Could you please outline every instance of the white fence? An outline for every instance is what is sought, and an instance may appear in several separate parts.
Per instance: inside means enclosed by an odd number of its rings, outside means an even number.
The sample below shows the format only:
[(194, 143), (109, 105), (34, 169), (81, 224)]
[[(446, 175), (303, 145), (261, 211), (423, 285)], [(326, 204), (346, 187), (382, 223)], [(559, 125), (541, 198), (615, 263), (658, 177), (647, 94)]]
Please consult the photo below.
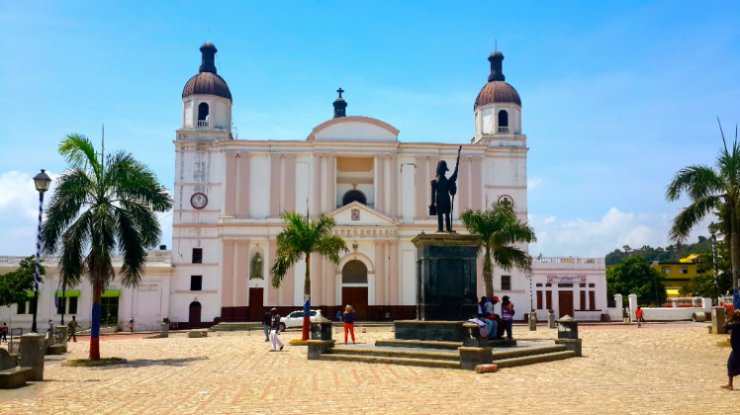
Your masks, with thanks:
[[(647, 321), (670, 321), (691, 320), (694, 313), (699, 312), (707, 313), (712, 311), (712, 300), (708, 298), (693, 297), (690, 302), (691, 306), (683, 306), (681, 299), (672, 300), (674, 307), (657, 307), (643, 308), (643, 318)], [(617, 307), (609, 308), (608, 313), (611, 321), (622, 321), (623, 317), (623, 308), (621, 307), (623, 299), (622, 294), (616, 294), (614, 297)], [(631, 294), (628, 296), (629, 308), (628, 313), (630, 321), (635, 321), (635, 310), (638, 303), (636, 294)]]

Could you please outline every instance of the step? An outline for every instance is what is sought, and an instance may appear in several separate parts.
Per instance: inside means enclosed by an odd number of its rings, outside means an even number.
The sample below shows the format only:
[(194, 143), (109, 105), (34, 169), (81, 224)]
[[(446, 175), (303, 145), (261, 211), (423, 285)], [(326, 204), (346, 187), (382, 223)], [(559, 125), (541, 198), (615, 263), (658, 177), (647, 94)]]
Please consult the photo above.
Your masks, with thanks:
[(494, 349), (493, 354), (494, 360), (499, 359), (507, 359), (526, 356), (559, 352), (567, 350), (566, 346), (554, 344), (549, 346), (527, 347), (512, 349)]
[(461, 342), (440, 341), (418, 340), (379, 340), (374, 344), (379, 347), (396, 347), (419, 348), (441, 349), (454, 350), (462, 346)]
[(559, 360), (576, 357), (575, 351), (561, 351), (560, 352), (556, 352), (540, 354), (535, 354), (524, 356), (501, 359), (496, 359), (494, 355), (493, 363), (498, 365), (499, 368), (513, 367), (532, 364)]
[(377, 363), (420, 366), (444, 368), (460, 368), (460, 364), (459, 359), (455, 361), (449, 360), (426, 359), (403, 357), (390, 357), (382, 356), (360, 355), (338, 354), (321, 354), (321, 360), (338, 361), (350, 361), (368, 363)]
[(417, 350), (407, 349), (409, 350), (374, 347), (370, 349), (353, 347), (344, 347), (338, 346), (331, 349), (328, 354), (333, 355), (344, 355), (363, 356), (386, 357), (411, 358), (441, 360), (449, 360), (459, 362), (460, 356), (458, 351), (444, 351), (440, 350), (432, 351), (416, 349)]
[[(393, 339), (391, 340), (380, 340), (376, 341), (376, 346), (383, 347), (404, 347), (421, 348), (444, 349), (455, 350), (459, 347), (463, 346), (462, 342), (441, 341), (423, 340), (401, 340)], [(503, 340), (489, 340), (488, 345), (495, 348), (506, 347), (512, 347), (518, 345), (516, 340), (501, 339)]]

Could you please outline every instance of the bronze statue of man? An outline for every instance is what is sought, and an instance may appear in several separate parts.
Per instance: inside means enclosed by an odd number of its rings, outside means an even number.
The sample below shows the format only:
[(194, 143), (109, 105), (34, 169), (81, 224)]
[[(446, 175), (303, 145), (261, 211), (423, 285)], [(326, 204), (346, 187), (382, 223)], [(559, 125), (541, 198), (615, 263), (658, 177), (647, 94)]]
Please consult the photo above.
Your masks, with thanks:
[(445, 175), (445, 172), (449, 171), (445, 160), (439, 160), (436, 170), (436, 178), (431, 181), (431, 204), (429, 208), (430, 215), (437, 215), (438, 225), (438, 232), (444, 232), (443, 227), (443, 216), (447, 232), (452, 232), (451, 214), (454, 204), (454, 199), (457, 189), (456, 183), (460, 156), (462, 145), (458, 150), (458, 156), (453, 174), (448, 179)]

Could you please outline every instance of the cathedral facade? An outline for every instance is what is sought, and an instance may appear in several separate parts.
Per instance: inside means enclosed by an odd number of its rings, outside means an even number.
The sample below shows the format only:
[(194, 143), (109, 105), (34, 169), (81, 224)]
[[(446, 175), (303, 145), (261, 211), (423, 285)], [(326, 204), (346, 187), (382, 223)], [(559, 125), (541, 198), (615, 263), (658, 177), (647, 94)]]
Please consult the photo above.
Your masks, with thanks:
[[(420, 233), (437, 231), (436, 217), (429, 216), (430, 186), (438, 160), (445, 160), (452, 171), (456, 162), (459, 143), (402, 142), (398, 128), (372, 117), (347, 115), (347, 104), (339, 88), (332, 118), (317, 124), (304, 139), (288, 140), (234, 139), (230, 132), (232, 97), (225, 79), (217, 74), (214, 44), (206, 43), (201, 47), (202, 61), (199, 72), (186, 83), (182, 96), (183, 105), (182, 122), (174, 141), (176, 157), (175, 202), (173, 225), (173, 291), (171, 297), (172, 319), (204, 322), (219, 318), (223, 321), (259, 320), (265, 306), (293, 309), (303, 304), (305, 265), (301, 262), (291, 269), (278, 290), (271, 287), (270, 268), (276, 253), (276, 235), (283, 229), (282, 212), (293, 211), (315, 217), (323, 214), (336, 220), (334, 232), (344, 238), (349, 248), (337, 266), (318, 256), (311, 264), (312, 306), (331, 316), (342, 304), (353, 304), (362, 320), (414, 318), (416, 300), (416, 249), (410, 240)], [(520, 219), (527, 220), (526, 138), (521, 129), (521, 100), (516, 90), (506, 82), (502, 69), (503, 55), (496, 51), (489, 57), (490, 73), (473, 105), (474, 138), (463, 145), (459, 162), (458, 189), (453, 208), (453, 221), (467, 208), (482, 209), (505, 197), (513, 202)], [(515, 298), (527, 289), (523, 272), (517, 269), (497, 272), (497, 278), (506, 273), (511, 280), (510, 295)], [(457, 220), (456, 230), (465, 231)]]
[[(200, 47), (202, 58), (198, 73), (188, 80), (182, 92), (182, 122), (175, 135), (175, 169), (172, 247), (150, 252), (141, 285), (127, 288), (115, 279), (103, 294), (104, 324), (121, 328), (133, 319), (137, 329), (157, 330), (165, 319), (177, 327), (205, 327), (221, 321), (260, 321), (265, 308), (276, 307), (284, 314), (303, 307), (305, 264), (302, 260), (289, 270), (278, 290), (271, 286), (270, 269), (276, 257), (276, 237), (284, 228), (283, 213), (292, 211), (315, 218), (322, 214), (335, 219), (334, 233), (344, 239), (348, 248), (337, 265), (317, 255), (311, 257), (311, 306), (330, 318), (347, 303), (356, 308), (359, 320), (393, 320), (415, 318), (417, 298), (417, 251), (411, 240), (419, 234), (437, 232), (437, 216), (430, 216), (431, 182), (440, 159), (453, 171), (461, 144), (456, 191), (452, 212), (455, 231), (465, 233), (458, 214), (469, 208), (483, 210), (504, 198), (511, 201), (520, 220), (527, 221), (527, 139), (522, 130), (522, 102), (516, 89), (506, 81), (502, 70), (504, 57), (498, 50), (490, 55), (488, 77), (481, 67), (482, 88), (473, 102), (473, 139), (464, 143), (401, 142), (399, 129), (384, 121), (366, 116), (348, 115), (342, 88), (333, 104), (333, 118), (319, 122), (306, 136), (290, 140), (235, 139), (231, 132), (232, 95), (226, 81), (216, 72), (216, 46), (207, 42)], [(535, 256), (531, 272), (494, 266), (494, 291), (499, 298), (508, 294), (518, 311), (515, 318), (522, 319), (531, 308), (542, 321), (552, 309), (558, 317), (569, 313), (580, 320), (600, 320), (607, 312), (604, 258), (555, 258)], [(30, 291), (27, 302), (0, 309), (0, 318), (20, 327), (31, 327), (31, 310), (37, 309), (39, 323), (73, 313), (84, 328), (89, 323), (92, 292), (85, 276), (79, 286), (62, 290), (56, 257), (49, 257), (44, 259), (48, 272), (40, 289), (37, 306)], [(0, 274), (16, 269), (22, 258), (0, 256)], [(481, 257), (477, 265), (478, 297), (484, 294)]]

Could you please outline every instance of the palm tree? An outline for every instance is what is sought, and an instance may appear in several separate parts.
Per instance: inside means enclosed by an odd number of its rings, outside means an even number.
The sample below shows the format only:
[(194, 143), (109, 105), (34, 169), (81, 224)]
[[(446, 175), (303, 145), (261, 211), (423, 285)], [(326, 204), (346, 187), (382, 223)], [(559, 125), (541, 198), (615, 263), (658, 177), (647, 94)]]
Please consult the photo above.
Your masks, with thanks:
[(687, 238), (691, 229), (708, 214), (717, 214), (721, 220), (723, 233), (729, 237), (732, 268), (732, 285), (734, 289), (738, 289), (738, 277), (740, 273), (740, 238), (738, 216), (740, 212), (740, 146), (736, 127), (734, 143), (729, 147), (720, 123), (720, 131), (722, 138), (723, 146), (716, 160), (716, 170), (706, 165), (693, 165), (685, 167), (678, 171), (671, 182), (667, 187), (666, 198), (670, 201), (677, 201), (684, 192), (690, 197), (692, 203), (686, 207), (675, 217), (669, 235), (670, 239), (677, 242), (681, 242)]
[(504, 199), (493, 204), (491, 209), (484, 211), (468, 209), (461, 214), (460, 218), (467, 229), (471, 234), (480, 235), (481, 239), (479, 249), (484, 251), (484, 265), (483, 274), (486, 296), (493, 297), (493, 266), (494, 262), (504, 269), (508, 270), (515, 266), (521, 269), (528, 269), (531, 265), (531, 260), (528, 253), (512, 245), (518, 243), (530, 243), (536, 241), (533, 229), (527, 224), (519, 220), (516, 216), (511, 201)]
[(288, 225), (277, 237), (277, 249), (275, 262), (271, 269), (273, 287), (279, 288), (288, 269), (298, 262), (304, 255), (306, 265), (304, 289), (304, 315), (302, 333), (302, 340), (308, 340), (310, 301), (311, 283), (310, 274), (311, 254), (316, 253), (327, 258), (335, 264), (339, 263), (340, 257), (339, 252), (348, 250), (342, 237), (330, 234), (335, 223), (333, 219), (322, 215), (316, 221), (311, 222), (308, 216), (302, 216), (294, 212), (287, 212), (283, 214), (283, 219)]
[(112, 257), (118, 253), (123, 257), (123, 263), (120, 273), (125, 286), (134, 286), (139, 282), (146, 260), (146, 248), (154, 246), (158, 243), (161, 231), (155, 212), (163, 212), (172, 208), (172, 199), (167, 190), (157, 180), (153, 172), (123, 150), (110, 155), (98, 154), (90, 140), (81, 135), (73, 134), (63, 139), (59, 146), (59, 153), (66, 158), (69, 167), (58, 181), (42, 229), (45, 253), (60, 252), (60, 273), (68, 284), (76, 285), (84, 272), (88, 275), (93, 288), (92, 324), (89, 356), (90, 360), (100, 360), (99, 337), (102, 310), (101, 305), (102, 292), (115, 277), (115, 271), (112, 264)]

